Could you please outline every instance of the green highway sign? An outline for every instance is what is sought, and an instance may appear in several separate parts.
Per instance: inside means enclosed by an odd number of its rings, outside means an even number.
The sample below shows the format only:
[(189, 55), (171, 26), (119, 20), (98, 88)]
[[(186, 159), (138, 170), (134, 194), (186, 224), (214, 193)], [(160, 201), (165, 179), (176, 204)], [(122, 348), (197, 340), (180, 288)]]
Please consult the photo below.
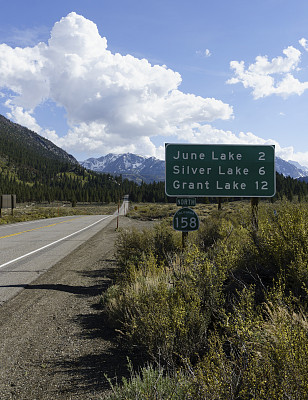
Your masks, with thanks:
[(197, 230), (199, 229), (199, 220), (198, 216), (192, 209), (188, 208), (184, 207), (186, 208), (182, 208), (176, 212), (173, 218), (173, 228), (178, 231), (187, 232)]
[(188, 198), (177, 198), (176, 201), (177, 206), (183, 206), (181, 207), (188, 206), (195, 206), (196, 204), (196, 198), (186, 197)]
[(269, 197), (275, 196), (276, 188), (275, 157), (275, 147), (270, 145), (214, 145), (192, 144), (166, 144), (165, 149), (165, 191), (167, 196), (174, 197)]

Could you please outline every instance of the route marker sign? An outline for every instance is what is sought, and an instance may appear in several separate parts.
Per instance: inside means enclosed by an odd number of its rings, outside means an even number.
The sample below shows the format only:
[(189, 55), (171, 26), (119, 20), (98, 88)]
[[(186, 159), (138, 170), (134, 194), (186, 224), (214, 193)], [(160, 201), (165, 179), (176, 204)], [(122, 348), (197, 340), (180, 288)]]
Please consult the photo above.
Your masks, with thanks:
[(165, 169), (166, 173), (165, 182), (165, 191), (167, 196), (174, 197), (270, 197), (275, 196), (276, 188), (275, 155), (275, 147), (271, 145), (214, 145), (192, 144), (165, 144)]
[(177, 198), (176, 201), (177, 206), (181, 206), (184, 207), (184, 206), (188, 207), (192, 206), (196, 206), (196, 198), (188, 197), (184, 198)]
[(199, 219), (197, 214), (192, 209), (185, 207), (183, 208), (182, 208), (176, 212), (173, 218), (173, 228), (178, 231), (186, 232), (198, 230), (199, 228)]

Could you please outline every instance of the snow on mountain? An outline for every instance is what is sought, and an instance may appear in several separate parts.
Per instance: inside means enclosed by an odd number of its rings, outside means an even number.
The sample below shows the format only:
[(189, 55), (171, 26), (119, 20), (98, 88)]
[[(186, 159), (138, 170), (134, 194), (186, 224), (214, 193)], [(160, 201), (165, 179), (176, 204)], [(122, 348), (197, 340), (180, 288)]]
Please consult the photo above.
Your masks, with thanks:
[(123, 154), (109, 154), (96, 159), (97, 158), (91, 158), (79, 163), (86, 168), (94, 171), (108, 173), (116, 175), (121, 175), (125, 178), (133, 180), (139, 183), (143, 181), (147, 183), (155, 181), (162, 181), (165, 177), (165, 162), (152, 157), (146, 157), (128, 153)]
[[(97, 158), (91, 158), (79, 163), (84, 167), (91, 170), (99, 172), (108, 173), (115, 175), (121, 175), (125, 178), (133, 180), (139, 183), (143, 181), (147, 183), (155, 181), (163, 181), (165, 178), (165, 161), (151, 157), (146, 157), (129, 153), (123, 154), (110, 154)], [(308, 168), (302, 166), (298, 163), (293, 161), (286, 161), (278, 157), (275, 160), (276, 171), (281, 174), (297, 179), (303, 177), (308, 176)]]
[(308, 174), (308, 167), (300, 165), (298, 162), (290, 160), (288, 160), (288, 162), (304, 172), (305, 174), (306, 177)]
[(276, 170), (277, 172), (284, 175), (285, 176), (289, 176), (296, 179), (302, 177), (307, 176), (308, 174), (308, 170), (307, 168), (302, 166), (298, 163), (293, 161), (286, 161), (278, 157), (277, 156), (275, 160)]

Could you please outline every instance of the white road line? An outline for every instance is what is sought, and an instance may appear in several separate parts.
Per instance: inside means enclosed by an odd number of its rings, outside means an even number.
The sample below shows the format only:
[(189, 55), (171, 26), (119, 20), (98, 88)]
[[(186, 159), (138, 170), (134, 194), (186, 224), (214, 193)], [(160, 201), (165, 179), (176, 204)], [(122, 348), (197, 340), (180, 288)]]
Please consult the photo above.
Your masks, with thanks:
[(108, 218), (112, 216), (109, 215), (99, 220), (94, 223), (75, 232), (65, 237), (58, 240), (33, 251), (30, 252), (24, 255), (12, 260), (1, 265), (0, 264), (0, 268), (4, 267), (10, 264), (20, 260), (26, 257), (36, 253), (49, 247), (77, 234), (91, 227)]

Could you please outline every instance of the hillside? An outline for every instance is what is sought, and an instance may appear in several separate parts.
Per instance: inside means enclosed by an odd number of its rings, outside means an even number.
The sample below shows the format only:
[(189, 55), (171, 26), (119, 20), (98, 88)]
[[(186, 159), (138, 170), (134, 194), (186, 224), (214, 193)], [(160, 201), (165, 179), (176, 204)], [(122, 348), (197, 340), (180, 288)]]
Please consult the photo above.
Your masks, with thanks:
[(7, 157), (16, 164), (21, 163), (25, 166), (30, 164), (35, 159), (41, 158), (43, 157), (52, 160), (74, 164), (78, 163), (76, 159), (47, 139), (28, 129), (18, 124), (12, 122), (0, 114), (0, 155), (6, 159)]
[[(0, 115), (0, 194), (13, 193), (17, 195), (17, 202), (40, 201), (51, 201), (55, 200), (77, 202), (118, 202), (124, 195), (129, 193), (132, 200), (149, 200), (147, 196), (152, 196), (156, 188), (148, 187), (139, 187), (136, 183), (106, 174), (88, 171), (78, 163), (76, 159), (51, 142), (26, 128), (12, 122)], [(160, 195), (155, 198), (162, 200), (164, 196), (162, 189)]]
[(34, 132), (26, 128), (14, 123), (0, 115), (0, 166), (2, 174), (2, 178), (7, 177), (11, 180), (21, 181), (31, 183), (44, 180), (48, 176), (56, 174), (62, 171), (74, 170), (79, 167), (76, 159), (58, 147), (48, 140), (40, 136)]

